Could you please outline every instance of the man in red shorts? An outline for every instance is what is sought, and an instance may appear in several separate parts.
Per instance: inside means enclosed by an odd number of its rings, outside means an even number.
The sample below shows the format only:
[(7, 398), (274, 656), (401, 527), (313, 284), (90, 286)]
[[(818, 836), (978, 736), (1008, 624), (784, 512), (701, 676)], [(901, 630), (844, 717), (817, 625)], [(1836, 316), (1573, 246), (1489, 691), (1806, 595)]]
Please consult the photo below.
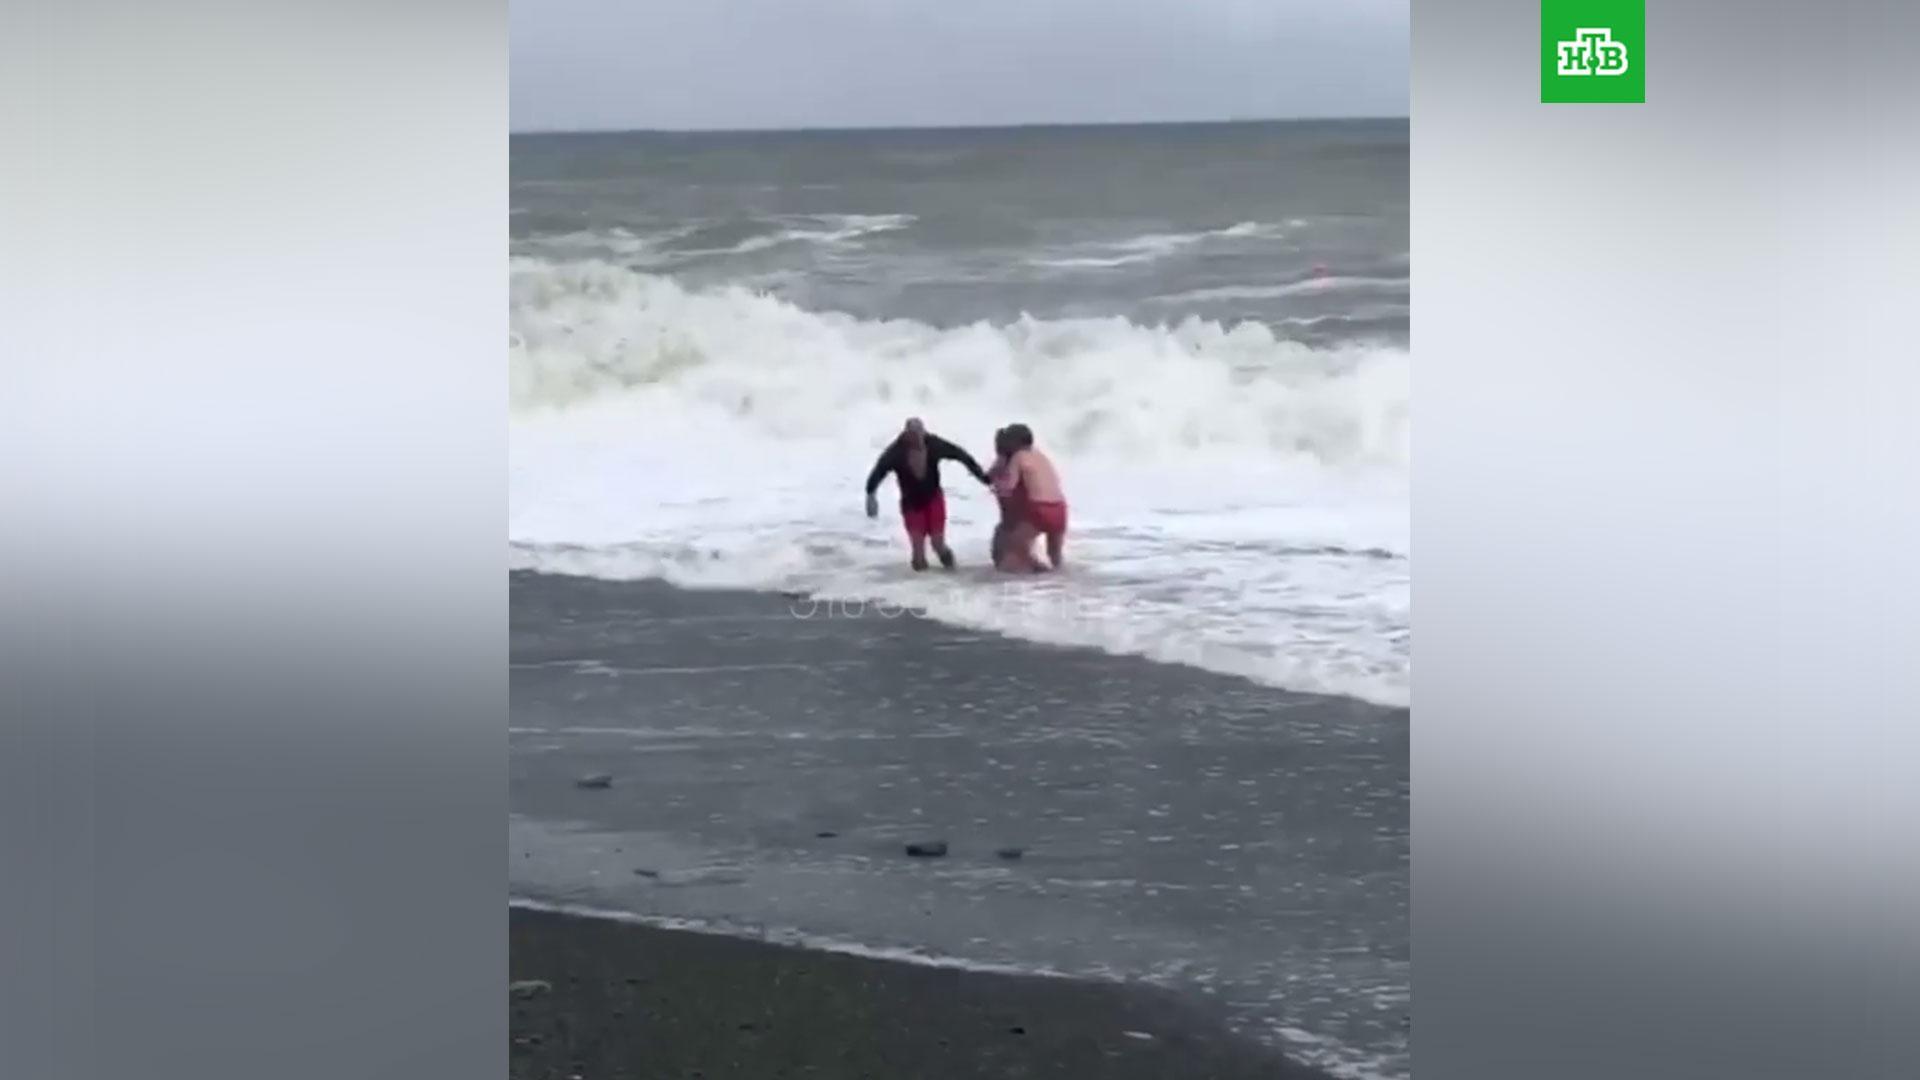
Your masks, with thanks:
[(927, 569), (925, 547), (929, 541), (944, 567), (952, 569), (956, 561), (945, 540), (946, 508), (938, 470), (940, 460), (961, 462), (984, 486), (992, 482), (976, 461), (960, 447), (927, 432), (921, 420), (914, 418), (907, 420), (902, 432), (880, 455), (866, 481), (866, 506), (868, 517), (878, 516), (877, 490), (889, 471), (894, 474), (900, 495), (900, 509), (912, 550), (912, 565), (915, 570)]
[(1049, 569), (1060, 570), (1064, 564), (1064, 541), (1068, 526), (1067, 503), (1057, 470), (1049, 457), (1034, 447), (1034, 435), (1025, 424), (1014, 424), (1005, 429), (1012, 452), (1005, 468), (994, 482), (995, 493), (1002, 498), (1021, 498), (1025, 516), (1014, 527), (1008, 541), (1011, 550), (1030, 553), (1034, 540), (1045, 537)]

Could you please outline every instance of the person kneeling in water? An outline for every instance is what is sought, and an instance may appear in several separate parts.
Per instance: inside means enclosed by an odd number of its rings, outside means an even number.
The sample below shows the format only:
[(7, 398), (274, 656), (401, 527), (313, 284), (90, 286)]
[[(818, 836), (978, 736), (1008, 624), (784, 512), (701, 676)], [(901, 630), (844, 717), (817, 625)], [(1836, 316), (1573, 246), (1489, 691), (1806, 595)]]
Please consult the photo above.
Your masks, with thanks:
[(1023, 514), (1017, 521), (1008, 539), (1009, 551), (1024, 555), (1030, 565), (1032, 544), (1040, 535), (1046, 538), (1049, 567), (1059, 570), (1064, 563), (1064, 541), (1067, 528), (1067, 504), (1057, 470), (1047, 456), (1035, 448), (1032, 431), (1025, 424), (1013, 424), (1006, 429), (1012, 451), (1007, 468), (995, 485), (996, 494), (1004, 498), (1018, 494)]
[(1024, 493), (1016, 487), (1003, 493), (1002, 483), (1011, 477), (1010, 459), (1017, 448), (1007, 427), (995, 432), (994, 441), (996, 460), (987, 470), (994, 487), (1000, 510), (1000, 519), (993, 532), (990, 550), (992, 564), (996, 569), (1021, 572), (1031, 572), (1038, 569), (1031, 556), (1030, 548), (1016, 548), (1013, 543), (1016, 528), (1026, 515)]
[(878, 516), (877, 489), (889, 471), (894, 474), (900, 497), (900, 510), (912, 550), (912, 565), (915, 570), (927, 569), (925, 547), (929, 540), (942, 565), (951, 570), (956, 561), (945, 540), (946, 508), (938, 470), (940, 460), (958, 461), (984, 484), (992, 484), (975, 459), (959, 447), (927, 431), (919, 418), (910, 418), (899, 435), (880, 455), (866, 481), (866, 511), (869, 518)]

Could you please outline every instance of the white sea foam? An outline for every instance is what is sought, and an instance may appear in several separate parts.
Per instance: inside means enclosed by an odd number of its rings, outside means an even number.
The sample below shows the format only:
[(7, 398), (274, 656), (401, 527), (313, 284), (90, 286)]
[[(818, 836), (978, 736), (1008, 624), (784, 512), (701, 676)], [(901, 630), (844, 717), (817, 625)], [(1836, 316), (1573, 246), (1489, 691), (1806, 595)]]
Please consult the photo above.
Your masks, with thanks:
[(1212, 301), (1271, 299), (1319, 293), (1364, 291), (1375, 292), (1403, 292), (1409, 287), (1409, 279), (1404, 277), (1386, 277), (1323, 275), (1277, 284), (1220, 286), (1155, 297), (1153, 302), (1173, 305)]
[(712, 223), (700, 220), (649, 229), (618, 226), (544, 236), (523, 242), (525, 247), (551, 257), (580, 260), (611, 256), (625, 265), (650, 269), (693, 258), (749, 254), (793, 244), (813, 244), (825, 247), (850, 246), (864, 237), (909, 228), (917, 219), (913, 214), (823, 214), (781, 217), (759, 223), (768, 229), (724, 247), (683, 247), (678, 245)]
[(1107, 256), (1081, 256), (1036, 258), (1028, 259), (1028, 265), (1052, 269), (1074, 269), (1109, 268), (1151, 261), (1161, 256), (1157, 253), (1140, 252), (1136, 253)]
[(1116, 243), (1117, 247), (1150, 252), (1164, 252), (1217, 239), (1279, 238), (1286, 235), (1293, 225), (1247, 221), (1221, 228), (1185, 233), (1159, 234), (1147, 234)]
[(972, 961), (911, 948), (875, 946), (841, 938), (805, 933), (794, 929), (737, 924), (721, 920), (649, 915), (615, 909), (513, 896), (508, 902), (509, 909), (536, 911), (643, 926), (802, 947), (816, 951), (960, 971), (1045, 978), (1088, 978), (1037, 965), (1013, 965)]
[(1285, 236), (1297, 223), (1240, 222), (1223, 228), (1183, 233), (1152, 233), (1120, 240), (1096, 243), (1077, 250), (1095, 252), (1091, 254), (1050, 255), (1028, 259), (1030, 265), (1058, 269), (1109, 268), (1159, 260), (1195, 246), (1218, 240), (1275, 239)]
[(835, 215), (819, 215), (806, 220), (806, 224), (749, 238), (729, 248), (680, 252), (684, 255), (705, 254), (744, 254), (792, 243), (842, 244), (865, 236), (907, 228), (917, 219), (910, 214), (865, 215), (861, 214), (839, 214)]
[[(510, 556), (516, 567), (617, 578), (661, 578), (681, 584), (789, 589), (831, 598), (884, 600), (948, 621), (1050, 642), (1089, 645), (1238, 674), (1286, 687), (1404, 704), (1408, 694), (1406, 465), (1409, 435), (1407, 354), (1391, 347), (1312, 350), (1256, 324), (1141, 326), (1122, 319), (1038, 320), (943, 329), (905, 320), (877, 321), (809, 311), (742, 288), (690, 291), (667, 279), (608, 265), (521, 260), (512, 265)], [(914, 575), (906, 569), (893, 510), (870, 522), (860, 511), (860, 484), (878, 449), (909, 413), (981, 454), (995, 428), (1014, 419), (1030, 423), (1063, 468), (1074, 508), (1069, 573), (1053, 579), (1010, 582), (987, 575)], [(963, 559), (978, 567), (995, 510), (989, 497), (956, 466), (946, 466), (953, 536)]]

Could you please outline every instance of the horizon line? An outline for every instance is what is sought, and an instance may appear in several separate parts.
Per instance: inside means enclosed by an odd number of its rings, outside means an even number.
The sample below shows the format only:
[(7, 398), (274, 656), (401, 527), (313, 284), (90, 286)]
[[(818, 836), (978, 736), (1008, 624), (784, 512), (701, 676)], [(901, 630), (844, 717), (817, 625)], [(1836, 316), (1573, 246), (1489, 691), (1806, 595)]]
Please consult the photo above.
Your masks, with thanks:
[(755, 126), (729, 127), (558, 127), (509, 129), (508, 136), (533, 135), (598, 135), (665, 134), (681, 135), (847, 133), (924, 131), (976, 131), (1102, 127), (1221, 126), (1245, 124), (1319, 123), (1369, 121), (1409, 121), (1408, 114), (1354, 114), (1345, 115), (1154, 120), (1028, 121), (1005, 123), (861, 124), (777, 127)]

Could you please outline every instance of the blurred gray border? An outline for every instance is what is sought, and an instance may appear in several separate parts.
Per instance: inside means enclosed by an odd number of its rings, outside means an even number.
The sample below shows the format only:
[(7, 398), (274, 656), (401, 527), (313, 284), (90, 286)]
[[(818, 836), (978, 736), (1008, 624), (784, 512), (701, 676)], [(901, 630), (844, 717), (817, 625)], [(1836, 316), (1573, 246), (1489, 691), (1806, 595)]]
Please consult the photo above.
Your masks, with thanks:
[(80, 0), (9, 11), (0, 34), (0, 310), (0, 567), (0, 833), (7, 840), (0, 878), (0, 1074), (13, 1080), (493, 1078), (505, 1074), (505, 641), (506, 7), (498, 4), (131, 4)]
[(1914, 559), (1920, 470), (1913, 335), (1920, 149), (1913, 57), (1920, 5), (1885, 3), (1647, 2), (1649, 75), (1645, 105), (1540, 105), (1538, 3), (1422, 4), (1413, 18), (1412, 162), (1416, 688), (1413, 697), (1415, 1071), (1420, 1078), (1920, 1077), (1911, 1020), (1920, 1015), (1920, 789), (1911, 781), (1920, 695)]

